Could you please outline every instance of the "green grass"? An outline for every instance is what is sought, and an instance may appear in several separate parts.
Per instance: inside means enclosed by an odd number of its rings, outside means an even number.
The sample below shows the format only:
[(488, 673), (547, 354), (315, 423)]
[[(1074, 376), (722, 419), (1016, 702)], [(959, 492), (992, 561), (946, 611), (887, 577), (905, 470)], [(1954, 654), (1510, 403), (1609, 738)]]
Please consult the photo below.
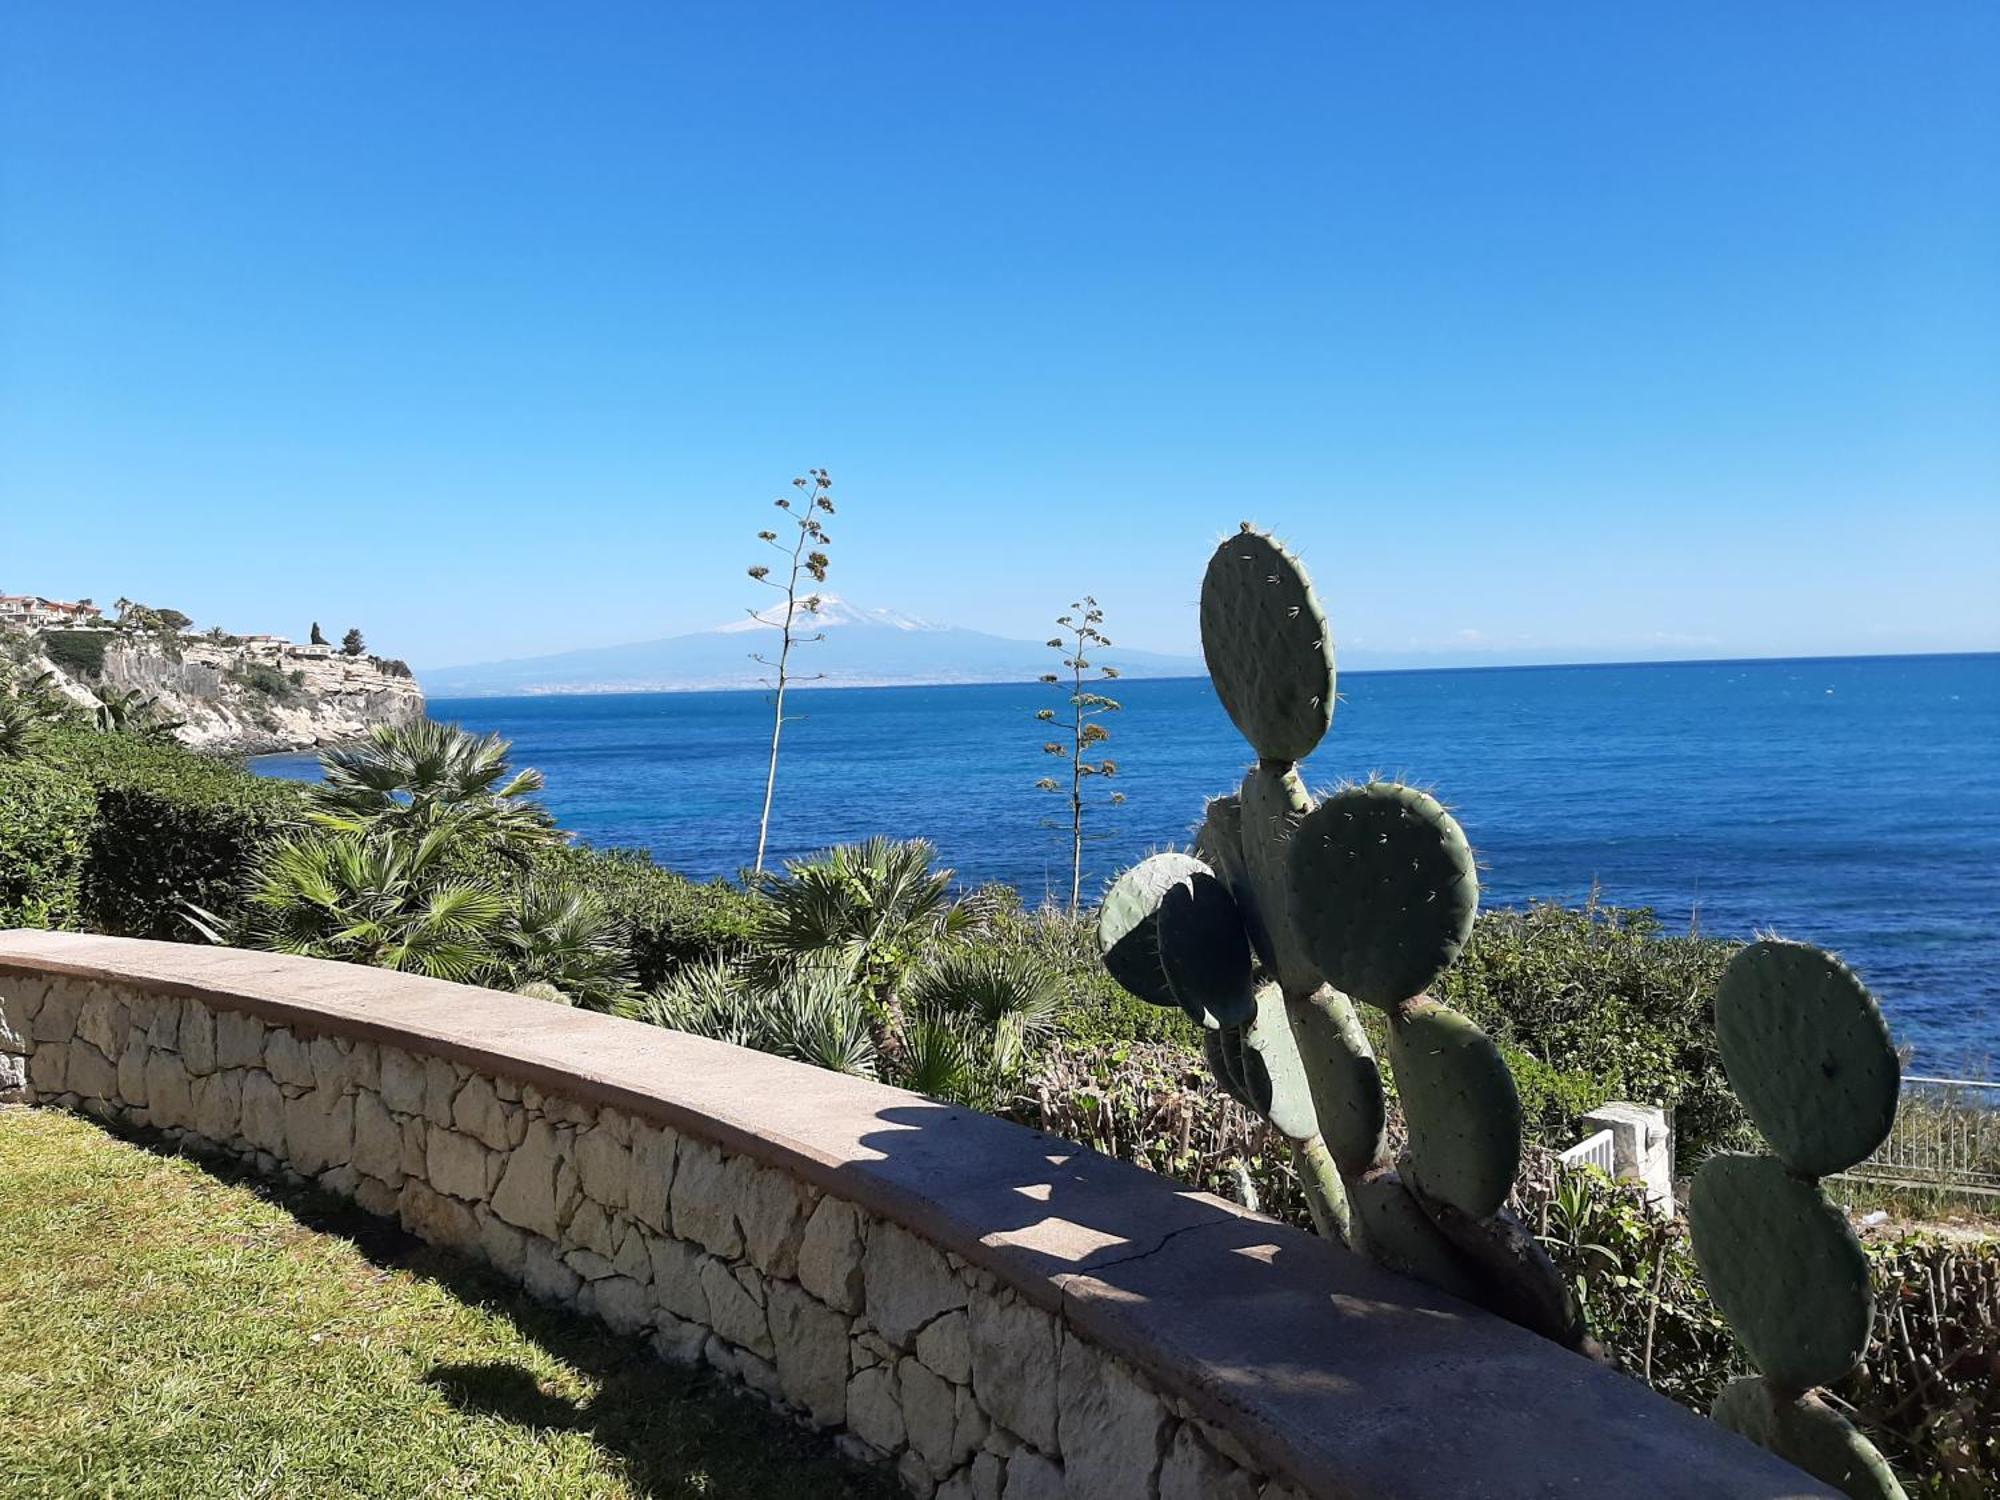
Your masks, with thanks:
[(51, 1112), (0, 1108), (0, 1495), (178, 1500), (206, 1497), (561, 1497), (883, 1497), (898, 1493), (886, 1477), (839, 1461), (826, 1443), (704, 1376), (663, 1365), (640, 1343), (538, 1305), (470, 1266), (319, 1194), (289, 1194), (115, 1137), (89, 1122)]

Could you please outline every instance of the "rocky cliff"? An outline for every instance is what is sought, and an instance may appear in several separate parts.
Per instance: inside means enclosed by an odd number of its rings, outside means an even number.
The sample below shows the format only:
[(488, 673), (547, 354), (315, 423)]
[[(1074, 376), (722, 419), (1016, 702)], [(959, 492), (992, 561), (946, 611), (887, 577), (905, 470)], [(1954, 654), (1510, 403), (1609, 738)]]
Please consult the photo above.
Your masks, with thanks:
[(71, 653), (53, 652), (32, 665), (53, 671), (60, 691), (77, 704), (93, 709), (108, 696), (131, 694), (154, 701), (157, 715), (180, 723), (175, 736), (192, 748), (216, 753), (257, 754), (312, 748), (355, 738), (376, 722), (410, 722), (424, 715), (422, 688), (400, 663), (281, 644), (245, 643), (201, 637), (159, 638), (123, 635), (110, 638), (95, 669)]

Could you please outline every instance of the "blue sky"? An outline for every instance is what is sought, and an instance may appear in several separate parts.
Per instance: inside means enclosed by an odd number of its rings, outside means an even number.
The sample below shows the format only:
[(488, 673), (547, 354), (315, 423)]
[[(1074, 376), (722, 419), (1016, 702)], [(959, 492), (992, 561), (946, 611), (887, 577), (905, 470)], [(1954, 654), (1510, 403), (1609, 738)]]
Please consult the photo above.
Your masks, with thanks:
[(2000, 9), (1987, 4), (1361, 5), (112, 5), (14, 0), (0, 28), (0, 588), (160, 601), (241, 630), (361, 624), (379, 649), (433, 665), (670, 634), (723, 621), (759, 599), (742, 575), (769, 498), (807, 464), (831, 468), (841, 506), (833, 584), (855, 600), (1024, 637), (1084, 589), (1107, 603), (1114, 637), (1161, 650), (1192, 649), (1197, 578), (1212, 539), (1251, 516), (1283, 532), (1313, 563), (1350, 664), (2000, 648)]

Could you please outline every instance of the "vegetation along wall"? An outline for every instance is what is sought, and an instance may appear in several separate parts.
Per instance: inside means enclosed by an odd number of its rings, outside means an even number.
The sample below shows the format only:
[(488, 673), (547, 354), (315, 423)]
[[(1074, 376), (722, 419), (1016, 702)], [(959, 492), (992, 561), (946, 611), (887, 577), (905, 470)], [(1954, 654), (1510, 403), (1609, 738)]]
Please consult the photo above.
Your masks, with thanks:
[(949, 1500), (1291, 1500), (1295, 1497), (1787, 1497), (1831, 1494), (1795, 1470), (1604, 1368), (1302, 1233), (1038, 1132), (870, 1082), (652, 1026), (392, 972), (260, 953), (20, 930), (0, 935), (0, 1100), (73, 1108), (306, 1177), (628, 1335), (649, 1337), (663, 1359), (705, 1362), (898, 1471), (912, 1493)]

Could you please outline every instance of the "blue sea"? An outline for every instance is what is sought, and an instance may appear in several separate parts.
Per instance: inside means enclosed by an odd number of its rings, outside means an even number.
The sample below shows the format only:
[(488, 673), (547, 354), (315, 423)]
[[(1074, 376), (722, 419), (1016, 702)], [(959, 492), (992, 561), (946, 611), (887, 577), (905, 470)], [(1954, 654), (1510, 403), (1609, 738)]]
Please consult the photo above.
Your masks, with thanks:
[[(1653, 908), (1671, 928), (1738, 936), (1771, 929), (1841, 951), (1874, 985), (1918, 1072), (1992, 1072), (2000, 1062), (2000, 655), (1344, 673), (1334, 729), (1305, 769), (1314, 786), (1380, 773), (1428, 787), (1454, 808), (1480, 855), (1487, 906), (1588, 899)], [(877, 834), (929, 837), (964, 882), (1007, 881), (1032, 900), (1067, 887), (1064, 802), (1033, 785), (1054, 769), (1033, 711), (1055, 701), (1051, 690), (1028, 683), (798, 692), (782, 753), (772, 841), (780, 857)], [(517, 764), (541, 768), (558, 822), (595, 845), (640, 848), (691, 876), (732, 875), (752, 860), (769, 728), (768, 701), (755, 692), (433, 700), (432, 714), (513, 740)], [(1206, 795), (1235, 786), (1250, 756), (1204, 678), (1120, 682), (1123, 711), (1109, 720), (1124, 806), (1091, 805), (1087, 879), (1093, 888), (1143, 853), (1185, 839)], [(310, 756), (261, 759), (267, 774), (312, 775)]]

